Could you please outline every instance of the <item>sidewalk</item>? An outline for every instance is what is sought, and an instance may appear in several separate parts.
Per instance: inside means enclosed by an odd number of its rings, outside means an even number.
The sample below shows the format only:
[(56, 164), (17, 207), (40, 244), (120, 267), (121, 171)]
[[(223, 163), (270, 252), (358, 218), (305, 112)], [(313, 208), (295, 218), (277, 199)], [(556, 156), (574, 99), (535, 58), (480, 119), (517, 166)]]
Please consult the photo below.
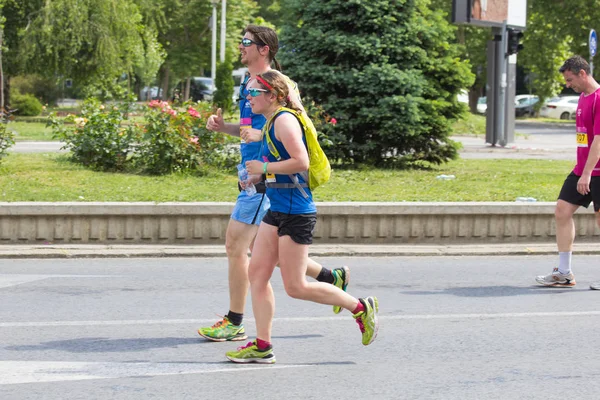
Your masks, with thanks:
[[(226, 257), (225, 246), (199, 245), (180, 246), (168, 245), (65, 245), (0, 245), (0, 259), (34, 258), (140, 258), (181, 257), (217, 258)], [(317, 257), (346, 257), (350, 256), (359, 257), (414, 256), (436, 256), (529, 255), (541, 255), (556, 254), (556, 243), (509, 243), (507, 244), (451, 245), (361, 245), (351, 244), (345, 245), (327, 244), (310, 246), (310, 255)], [(600, 255), (600, 248), (586, 243), (574, 244), (573, 252), (579, 254)]]

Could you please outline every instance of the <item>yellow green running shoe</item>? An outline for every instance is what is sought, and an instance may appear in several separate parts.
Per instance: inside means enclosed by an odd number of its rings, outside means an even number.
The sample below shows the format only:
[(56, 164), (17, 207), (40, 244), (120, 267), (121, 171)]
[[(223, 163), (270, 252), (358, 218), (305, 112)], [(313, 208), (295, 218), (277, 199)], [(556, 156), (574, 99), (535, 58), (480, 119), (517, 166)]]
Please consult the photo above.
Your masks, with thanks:
[[(344, 267), (333, 269), (332, 274), (334, 278), (333, 286), (334, 285), (344, 291), (346, 291), (350, 278), (350, 271), (348, 266), (342, 266)], [(333, 313), (338, 314), (342, 311), (342, 307), (333, 305)]]
[(248, 342), (246, 346), (238, 347), (238, 350), (227, 352), (226, 357), (231, 361), (237, 363), (251, 363), (272, 364), (276, 362), (276, 359), (271, 346), (267, 349), (263, 350), (259, 350), (256, 344), (256, 341)]
[(212, 326), (198, 329), (198, 334), (208, 340), (222, 342), (223, 341), (239, 341), (248, 339), (243, 325), (236, 326), (232, 324), (226, 316), (220, 321), (219, 321)]
[(362, 342), (364, 346), (371, 344), (375, 339), (377, 335), (379, 325), (377, 316), (378, 310), (378, 301), (376, 297), (368, 297), (360, 300), (359, 301), (364, 304), (365, 310), (353, 315), (362, 333)]

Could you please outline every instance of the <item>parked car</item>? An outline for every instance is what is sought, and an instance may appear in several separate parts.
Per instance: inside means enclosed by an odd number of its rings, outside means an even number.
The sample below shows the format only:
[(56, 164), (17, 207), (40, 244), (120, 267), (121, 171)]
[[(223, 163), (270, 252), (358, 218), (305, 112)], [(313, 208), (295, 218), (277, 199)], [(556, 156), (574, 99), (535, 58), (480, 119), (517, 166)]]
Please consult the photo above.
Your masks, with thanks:
[(539, 96), (532, 96), (530, 97), (522, 97), (515, 101), (515, 117), (531, 116), (535, 115), (534, 114), (534, 110), (535, 106), (539, 101)]
[[(189, 98), (194, 101), (205, 101), (209, 102), (213, 100), (213, 95), (216, 89), (212, 78), (208, 77), (193, 77), (190, 81), (190, 85)], [(186, 80), (181, 80), (177, 85), (174, 91), (174, 96), (182, 97), (185, 89)]]
[[(515, 111), (517, 116), (521, 116), (516, 111), (521, 105), (531, 105), (535, 104), (538, 100), (538, 96), (534, 95), (516, 95), (515, 98)], [(477, 112), (485, 115), (487, 111), (487, 97), (479, 97), (477, 104)], [(519, 110), (519, 113), (523, 113), (523, 110)]]
[(535, 98), (539, 98), (538, 97), (537, 95), (525, 94), (527, 95), (516, 95), (515, 98), (515, 106), (516, 106), (529, 99)]
[(457, 101), (461, 103), (469, 104), (469, 94), (467, 90), (465, 89), (461, 89), (459, 93), (457, 95)]
[(578, 101), (579, 101), (579, 96), (567, 96), (563, 97), (557, 98), (552, 99), (544, 104), (540, 111), (540, 117), (559, 119), (565, 120), (570, 119), (575, 119)]
[(477, 103), (477, 107), (476, 108), (478, 113), (483, 114), (485, 115), (487, 111), (487, 97), (484, 96), (479, 98)]
[(151, 87), (145, 86), (147, 87), (142, 88), (140, 92), (140, 96), (139, 97), (141, 101), (154, 100), (158, 99), (162, 99), (162, 89), (156, 86)]

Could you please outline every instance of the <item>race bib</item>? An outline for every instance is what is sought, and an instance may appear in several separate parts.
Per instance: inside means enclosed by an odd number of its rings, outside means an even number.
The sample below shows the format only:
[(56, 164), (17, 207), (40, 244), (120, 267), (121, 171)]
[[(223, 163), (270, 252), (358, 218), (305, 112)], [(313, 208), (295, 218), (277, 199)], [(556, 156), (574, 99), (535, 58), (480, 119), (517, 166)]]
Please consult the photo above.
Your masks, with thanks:
[(577, 146), (580, 147), (588, 147), (588, 141), (587, 134), (585, 133), (577, 132), (576, 136)]
[[(276, 178), (275, 174), (271, 173), (267, 173), (266, 176), (266, 182), (270, 183), (274, 183), (276, 182)], [(265, 156), (263, 156), (263, 160), (264, 162), (268, 162), (268, 158)]]

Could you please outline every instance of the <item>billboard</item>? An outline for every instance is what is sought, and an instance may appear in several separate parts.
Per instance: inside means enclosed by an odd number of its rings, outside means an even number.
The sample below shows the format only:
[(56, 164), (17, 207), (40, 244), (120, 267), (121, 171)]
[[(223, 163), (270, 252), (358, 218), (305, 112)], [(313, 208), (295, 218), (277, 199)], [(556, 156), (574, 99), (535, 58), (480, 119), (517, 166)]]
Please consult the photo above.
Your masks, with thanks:
[(452, 19), (452, 23), (463, 24), (469, 24), (486, 27), (501, 27), (505, 20), (508, 27), (525, 28), (526, 22), (527, 0), (453, 0)]

